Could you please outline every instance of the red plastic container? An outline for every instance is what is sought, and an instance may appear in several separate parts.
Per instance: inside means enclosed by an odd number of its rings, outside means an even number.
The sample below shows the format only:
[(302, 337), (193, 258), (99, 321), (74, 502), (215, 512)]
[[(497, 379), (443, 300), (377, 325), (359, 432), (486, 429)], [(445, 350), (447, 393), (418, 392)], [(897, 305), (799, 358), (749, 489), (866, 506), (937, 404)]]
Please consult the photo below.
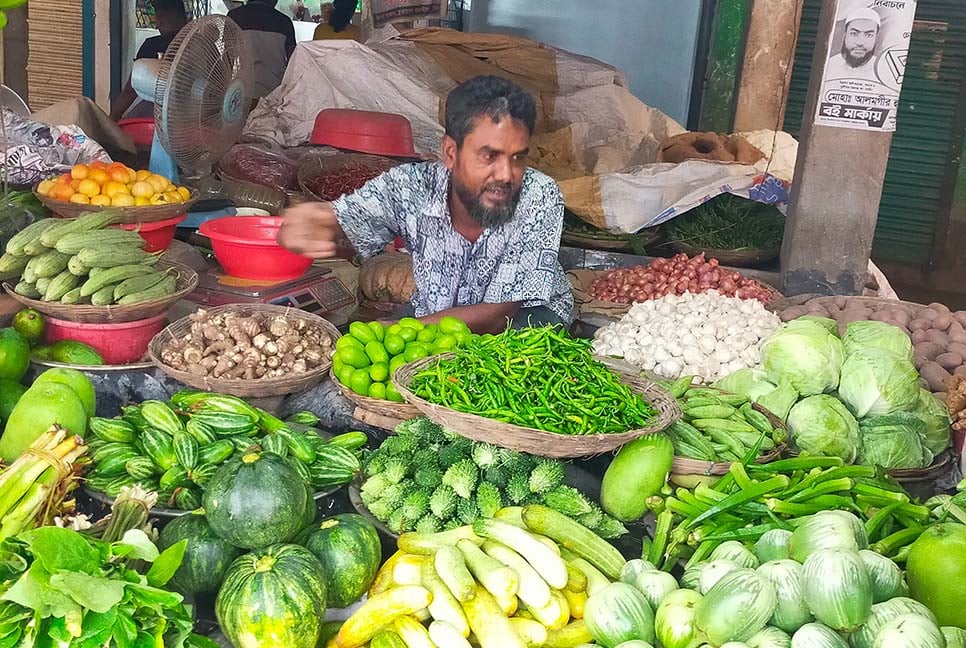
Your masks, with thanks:
[(275, 241), (283, 219), (279, 217), (231, 216), (203, 222), (198, 232), (210, 239), (215, 257), (228, 275), (240, 278), (265, 281), (282, 281), (295, 279), (303, 275), (312, 263), (311, 259), (292, 253), (281, 246)]
[(151, 339), (165, 327), (166, 313), (142, 320), (120, 323), (99, 324), (71, 322), (50, 317), (46, 318), (45, 340), (48, 344), (64, 340), (77, 341), (93, 347), (103, 358), (107, 365), (119, 365), (135, 362), (142, 358), (147, 350)]
[(156, 252), (166, 250), (171, 244), (174, 239), (178, 224), (187, 219), (187, 214), (182, 214), (175, 217), (161, 221), (146, 223), (120, 224), (112, 226), (130, 231), (137, 231), (147, 244), (145, 248), (146, 252)]
[(418, 157), (414, 150), (411, 124), (407, 118), (397, 114), (345, 109), (324, 109), (317, 115), (310, 141), (314, 145), (326, 145), (346, 150), (395, 157)]
[(133, 118), (129, 119), (123, 119), (118, 122), (118, 126), (132, 139), (137, 146), (144, 147), (151, 147), (153, 140), (155, 128), (155, 120), (152, 118)]

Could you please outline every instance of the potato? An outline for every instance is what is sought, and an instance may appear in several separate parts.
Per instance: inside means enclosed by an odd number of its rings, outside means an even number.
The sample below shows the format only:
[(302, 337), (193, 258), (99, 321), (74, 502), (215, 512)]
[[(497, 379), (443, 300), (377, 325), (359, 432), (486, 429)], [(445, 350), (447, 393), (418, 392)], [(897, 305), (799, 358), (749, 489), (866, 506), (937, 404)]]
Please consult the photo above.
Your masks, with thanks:
[(948, 336), (944, 332), (934, 329), (929, 329), (927, 333), (929, 340), (935, 343), (941, 345), (945, 350), (945, 348), (949, 341)]
[(958, 311), (954, 314), (954, 318), (962, 325), (966, 328), (966, 311)]
[(925, 357), (929, 360), (934, 360), (939, 355), (945, 352), (945, 346), (937, 344), (931, 341), (914, 344), (914, 353)]
[(937, 392), (933, 394), (937, 399), (944, 403), (946, 403), (947, 397), (948, 396), (947, 392), (943, 391), (939, 392)]
[(916, 344), (928, 341), (928, 335), (927, 330), (923, 329), (913, 330), (911, 337), (914, 344)]
[(833, 299), (833, 303), (838, 310), (842, 310), (846, 309), (848, 303), (848, 299), (843, 296), (838, 296)]
[(957, 353), (949, 352), (941, 354), (935, 358), (936, 362), (949, 371), (952, 371), (963, 364), (963, 357)]
[(901, 323), (894, 320), (885, 320), (882, 322), (895, 327), (907, 335), (910, 335), (910, 332), (906, 326)]
[(946, 381), (952, 376), (948, 371), (936, 362), (927, 362), (920, 370), (920, 375), (927, 383), (927, 389), (933, 392), (937, 392), (945, 390), (946, 386)]
[(928, 305), (928, 308), (934, 310), (941, 315), (950, 313), (950, 309), (945, 305), (937, 302), (933, 302)]
[(956, 368), (953, 372), (954, 375), (966, 375), (966, 365), (960, 365), (962, 366)]
[(809, 312), (805, 306), (794, 306), (781, 311), (780, 317), (783, 322), (787, 322), (805, 315), (809, 313)]
[(951, 342), (946, 346), (946, 351), (948, 352), (957, 354), (966, 359), (966, 344), (957, 342)]
[(931, 321), (924, 319), (920, 318), (916, 318), (909, 323), (909, 329), (913, 331), (931, 329)]
[(912, 318), (907, 310), (903, 308), (886, 308), (883, 312), (887, 313), (890, 318), (902, 323), (903, 326), (907, 326), (912, 319)]
[(936, 310), (930, 308), (926, 308), (919, 311), (917, 315), (917, 319), (925, 319), (931, 321), (940, 315)]
[(933, 328), (939, 330), (943, 331), (947, 331), (951, 325), (954, 320), (951, 315), (947, 314), (941, 314), (933, 320)]
[(823, 305), (816, 303), (809, 303), (806, 306), (807, 315), (808, 314), (819, 316), (827, 316), (828, 311)]
[(949, 334), (949, 338), (950, 342), (958, 343), (962, 344), (966, 344), (966, 332), (962, 333), (957, 333)]
[(840, 317), (836, 319), (838, 322), (846, 324), (859, 321), (867, 321), (872, 313), (867, 309), (848, 309), (840, 313)]
[(913, 361), (915, 366), (918, 371), (920, 369), (931, 360), (924, 354), (918, 352), (914, 354)]
[(961, 324), (954, 318), (953, 318), (949, 327), (946, 331), (949, 336), (966, 333), (966, 328)]

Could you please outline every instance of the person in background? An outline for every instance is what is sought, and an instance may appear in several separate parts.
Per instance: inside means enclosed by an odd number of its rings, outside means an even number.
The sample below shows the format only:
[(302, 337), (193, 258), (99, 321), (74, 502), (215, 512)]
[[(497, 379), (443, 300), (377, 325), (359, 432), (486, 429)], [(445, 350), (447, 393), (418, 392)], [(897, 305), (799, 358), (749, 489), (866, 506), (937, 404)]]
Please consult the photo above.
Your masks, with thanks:
[(360, 32), (359, 27), (351, 23), (357, 4), (357, 0), (334, 0), (329, 17), (325, 18), (323, 9), (323, 20), (315, 30), (313, 40), (339, 39), (346, 40), (360, 40)]
[(558, 258), (564, 210), (562, 193), (553, 179), (529, 167), (527, 160), (536, 119), (535, 99), (529, 93), (509, 81), (493, 76), (480, 76), (468, 80), (450, 92), (446, 100), (442, 161), (400, 165), (370, 181), (357, 191), (329, 203), (304, 203), (286, 210), (277, 241), (289, 250), (313, 258), (331, 258), (337, 253), (336, 242), (346, 237), (357, 252), (366, 258), (377, 254), (398, 235), (412, 254), (415, 289), (409, 310), (393, 314), (395, 318), (412, 314), (431, 324), (448, 315), (462, 319), (475, 333), (499, 333), (509, 322), (514, 326), (570, 325), (575, 300)]
[[(153, 0), (152, 4), (154, 11), (154, 23), (160, 34), (146, 39), (137, 52), (135, 59), (157, 59), (162, 57), (177, 34), (187, 23), (189, 19), (182, 0)], [(138, 98), (131, 84), (130, 75), (124, 86), (112, 104), (111, 119), (118, 122)], [(153, 103), (141, 102), (128, 117), (153, 117), (154, 113)]]
[(277, 0), (249, 0), (246, 4), (230, 11), (227, 16), (238, 24), (244, 32), (247, 47), (254, 59), (255, 86), (251, 98), (260, 98), (267, 95), (280, 85), (290, 57), (296, 46), (294, 25), (289, 17), (276, 9)]

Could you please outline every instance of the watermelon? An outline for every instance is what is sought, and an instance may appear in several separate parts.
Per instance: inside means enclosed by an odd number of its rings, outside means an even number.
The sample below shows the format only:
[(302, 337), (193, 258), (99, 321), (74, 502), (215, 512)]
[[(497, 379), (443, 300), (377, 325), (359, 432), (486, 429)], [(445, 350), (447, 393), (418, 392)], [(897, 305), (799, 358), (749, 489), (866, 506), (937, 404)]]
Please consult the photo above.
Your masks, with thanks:
[(241, 550), (215, 535), (202, 511), (196, 511), (176, 518), (164, 527), (159, 538), (159, 548), (164, 550), (182, 540), (187, 540), (187, 547), (181, 565), (170, 582), (170, 587), (185, 595), (201, 593), (216, 592), (233, 560), (240, 554)]
[(202, 501), (210, 526), (215, 533), (235, 546), (247, 549), (255, 549), (289, 541), (303, 528), (303, 522), (306, 518), (306, 507), (314, 505), (304, 481), (285, 459), (275, 454), (251, 452), (222, 466), (206, 486)]
[(325, 519), (300, 536), (302, 542), (322, 563), (328, 594), (328, 603), (331, 607), (343, 608), (357, 601), (372, 583), (381, 563), (382, 555), (381, 543), (376, 528), (367, 520), (358, 514), (340, 514)]
[(326, 610), (326, 588), (319, 560), (304, 547), (288, 544), (278, 544), (238, 557), (231, 566), (215, 601), (216, 616), (223, 632), (233, 645), (239, 648), (315, 648), (321, 632)]

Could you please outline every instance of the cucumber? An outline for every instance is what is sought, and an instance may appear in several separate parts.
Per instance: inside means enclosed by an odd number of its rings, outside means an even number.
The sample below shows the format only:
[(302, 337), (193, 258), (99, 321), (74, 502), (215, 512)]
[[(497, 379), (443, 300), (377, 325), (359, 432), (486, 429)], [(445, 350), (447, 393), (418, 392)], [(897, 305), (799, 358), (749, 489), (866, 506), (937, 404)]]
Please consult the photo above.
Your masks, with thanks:
[[(92, 304), (98, 306), (105, 306), (114, 303), (113, 294), (114, 285), (110, 285), (101, 289), (94, 293), (89, 297)], [(83, 294), (83, 287), (81, 287), (81, 294)]]
[(75, 276), (65, 269), (51, 280), (44, 295), (44, 301), (59, 301), (70, 291), (76, 287), (80, 280), (79, 277)]
[(33, 299), (38, 299), (41, 297), (41, 293), (36, 288), (35, 284), (31, 282), (28, 282), (24, 279), (15, 286), (14, 291), (18, 294), (25, 297)]
[[(135, 264), (118, 265), (88, 278), (82, 286), (81, 294), (88, 297), (110, 285), (117, 284), (133, 277), (154, 273), (152, 269), (147, 267)], [(113, 300), (115, 290), (111, 290), (111, 295)]]
[(5, 252), (14, 256), (23, 257), (27, 256), (25, 250), (25, 246), (29, 243), (37, 240), (44, 231), (61, 223), (61, 220), (53, 218), (46, 218), (33, 223), (14, 235), (7, 243), (5, 248)]
[[(562, 589), (567, 586), (568, 578), (566, 566), (560, 556), (526, 531), (501, 521), (490, 519), (478, 519), (472, 524), (476, 534), (482, 537), (494, 540), (512, 548), (525, 558), (540, 574), (543, 579), (554, 589)], [(526, 507), (523, 514), (526, 523)], [(594, 532), (584, 529), (588, 534)], [(576, 523), (571, 521), (573, 525), (581, 526)], [(536, 533), (547, 534), (535, 530)], [(621, 567), (625, 563), (622, 558)], [(619, 576), (619, 567), (616, 572)], [(548, 536), (555, 540), (554, 536)]]
[[(539, 505), (524, 506), (523, 517), (526, 526), (535, 533), (548, 537), (588, 561), (614, 581), (618, 580), (623, 566), (626, 562), (621, 554), (615, 547), (572, 519), (548, 507)], [(566, 585), (566, 577), (563, 584), (556, 589), (563, 589)]]
[(64, 236), (58, 240), (54, 247), (57, 251), (67, 254), (75, 255), (85, 248), (112, 245), (132, 245), (143, 248), (147, 243), (138, 233), (121, 229), (109, 229), (105, 230), (78, 232)]
[(525, 559), (512, 549), (500, 543), (489, 540), (483, 543), (482, 548), (485, 553), (515, 572), (518, 578), (518, 588), (517, 595), (522, 602), (528, 606), (541, 608), (551, 603), (552, 595), (549, 587), (540, 575)]
[(44, 230), (39, 236), (40, 243), (49, 248), (54, 248), (62, 238), (72, 233), (103, 229), (108, 225), (118, 222), (121, 214), (119, 210), (107, 210), (86, 214), (75, 219), (63, 220), (57, 226)]
[(79, 277), (86, 277), (92, 269), (80, 262), (76, 254), (69, 259), (67, 268), (71, 273)]
[(421, 567), (420, 573), (421, 585), (431, 592), (433, 596), (429, 609), (432, 618), (449, 623), (464, 636), (469, 635), (469, 627), (462, 609), (459, 603), (439, 576), (432, 561), (427, 560)]
[(101, 267), (108, 268), (141, 263), (153, 256), (138, 247), (127, 245), (122, 246), (116, 245), (107, 248), (91, 247), (82, 249), (77, 255), (80, 262), (90, 267)]
[(29, 257), (23, 256), (14, 256), (8, 253), (4, 253), (0, 258), (0, 278), (5, 279), (14, 279), (20, 277), (27, 264), (29, 261)]
[(80, 287), (75, 287), (64, 294), (61, 298), (59, 303), (66, 304), (77, 304), (89, 302), (89, 298), (82, 297), (80, 293)]
[(476, 596), (476, 584), (466, 565), (465, 560), (459, 550), (451, 546), (444, 546), (437, 551), (434, 560), (434, 566), (439, 576), (447, 586), (457, 600), (463, 603), (470, 601)]

